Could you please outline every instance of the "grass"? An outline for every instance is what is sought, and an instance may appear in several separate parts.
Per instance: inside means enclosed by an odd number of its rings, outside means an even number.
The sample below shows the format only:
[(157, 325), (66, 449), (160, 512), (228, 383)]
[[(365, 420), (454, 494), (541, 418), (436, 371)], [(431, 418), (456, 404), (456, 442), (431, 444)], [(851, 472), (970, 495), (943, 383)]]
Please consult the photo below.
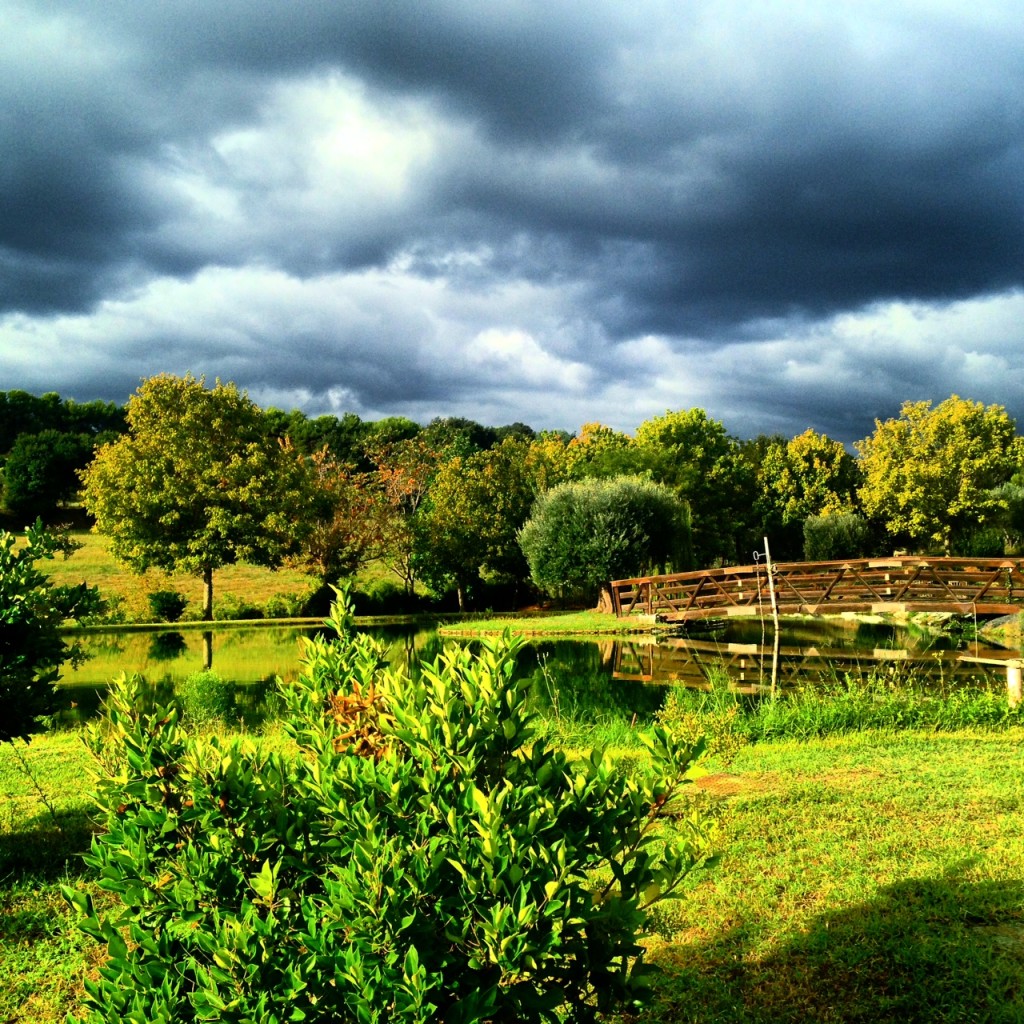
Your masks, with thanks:
[[(141, 575), (132, 573), (118, 564), (110, 553), (110, 539), (102, 535), (81, 530), (72, 534), (73, 539), (82, 546), (67, 559), (57, 559), (42, 566), (56, 584), (74, 584), (84, 581), (98, 587), (104, 598), (118, 602), (128, 621), (152, 621), (148, 595), (156, 590), (176, 590), (187, 596), (189, 604), (184, 616), (198, 619), (202, 605), (202, 579), (186, 574), (172, 574), (152, 569)], [(278, 594), (297, 599), (310, 595), (317, 582), (306, 573), (288, 568), (274, 570), (243, 564), (218, 569), (214, 575), (214, 605), (261, 607)]]
[(439, 634), (446, 637), (459, 638), (498, 635), (507, 630), (529, 637), (536, 636), (585, 636), (623, 634), (650, 631), (654, 622), (638, 615), (629, 619), (621, 619), (612, 613), (588, 610), (562, 613), (544, 613), (526, 616), (507, 616), (463, 621), (439, 627)]
[[(663, 970), (644, 1024), (891, 1021), (1024, 1021), (1024, 728), (995, 733), (972, 730), (944, 733), (870, 731), (831, 738), (757, 743), (740, 749), (729, 766), (702, 781), (703, 799), (718, 810), (720, 862), (690, 880), (683, 899), (660, 904), (649, 956)], [(103, 898), (77, 861), (89, 838), (85, 776), (89, 759), (76, 733), (55, 733), (0, 751), (0, 970), (7, 982), (0, 994), (0, 1020), (30, 1024), (51, 1024), (75, 1009), (85, 978), (96, 971), (103, 950), (77, 933), (58, 890), (65, 881)], [(638, 757), (626, 734), (605, 734), (626, 744), (623, 754)]]
[(738, 754), (729, 772), (705, 781), (721, 806), (721, 861), (703, 877), (693, 879), (683, 899), (663, 909), (651, 956), (665, 971), (649, 1021), (748, 1024), (799, 1021), (842, 1022), (1023, 1021), (1024, 1013), (1024, 729), (998, 735), (972, 732), (939, 735), (870, 733), (808, 742), (787, 741), (747, 747)]
[(951, 731), (974, 727), (992, 730), (1024, 726), (1024, 704), (1010, 705), (1006, 693), (969, 686), (953, 687), (946, 692), (878, 671), (864, 678), (825, 681), (798, 689), (775, 700), (747, 698), (729, 687), (728, 678), (715, 679), (710, 690), (704, 691), (679, 686), (672, 689), (661, 714), (674, 728), (685, 722), (692, 732), (717, 732), (724, 728), (742, 740), (760, 742), (776, 739), (801, 739), (820, 738), (872, 730), (908, 730)]

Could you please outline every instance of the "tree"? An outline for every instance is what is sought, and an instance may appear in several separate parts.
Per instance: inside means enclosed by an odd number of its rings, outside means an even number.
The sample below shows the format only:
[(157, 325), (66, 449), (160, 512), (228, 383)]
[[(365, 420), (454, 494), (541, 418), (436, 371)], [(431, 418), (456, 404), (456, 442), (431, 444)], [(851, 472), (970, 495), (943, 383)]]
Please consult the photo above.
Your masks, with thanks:
[(401, 578), (408, 595), (413, 595), (417, 575), (416, 552), (418, 514), (442, 455), (420, 435), (409, 438), (366, 444), (367, 455), (375, 467), (381, 502), (377, 511), (380, 518), (381, 548), (381, 561)]
[(641, 423), (634, 438), (654, 479), (669, 486), (691, 509), (694, 553), (703, 565), (735, 563), (741, 543), (749, 538), (755, 492), (754, 478), (736, 440), (729, 436), (720, 422), (708, 418), (703, 409), (696, 408), (664, 414)]
[(294, 546), (302, 517), (302, 466), (295, 451), (270, 434), (262, 411), (231, 383), (207, 387), (203, 378), (162, 374), (144, 381), (127, 406), (128, 434), (102, 447), (83, 475), (85, 505), (95, 517), (97, 530), (111, 537), (113, 555), (136, 572), (152, 567), (198, 574), (204, 581), (204, 619), (212, 618), (214, 570), (239, 561), (275, 567)]
[(6, 453), (11, 449), (18, 435), (25, 433), (36, 433), (53, 429), (63, 429), (63, 412), (59, 395), (55, 393), (48, 393), (40, 397), (18, 390), (0, 392), (0, 453)]
[(856, 443), (864, 479), (859, 494), (867, 515), (879, 518), (891, 534), (939, 545), (949, 555), (955, 535), (998, 519), (1007, 502), (996, 488), (1008, 480), (1021, 465), (1021, 441), (1015, 435), (1015, 423), (1002, 406), (988, 406), (953, 395), (933, 409), (930, 401), (904, 402), (899, 418), (876, 422), (873, 435)]
[(864, 557), (871, 540), (868, 525), (862, 516), (852, 512), (834, 512), (823, 516), (811, 515), (803, 521), (804, 557), (809, 561), (829, 561)]
[(590, 422), (582, 426), (575, 437), (571, 438), (565, 448), (564, 456), (567, 476), (571, 479), (604, 478), (638, 473), (641, 467), (641, 456), (632, 438), (598, 422)]
[(559, 600), (594, 600), (612, 580), (640, 575), (669, 562), (677, 571), (689, 565), (689, 523), (687, 507), (666, 487), (637, 477), (620, 477), (564, 483), (542, 494), (518, 537), (535, 585)]
[(304, 566), (326, 584), (354, 574), (367, 562), (381, 554), (387, 530), (382, 510), (383, 500), (373, 474), (353, 472), (352, 467), (342, 464), (326, 446), (305, 461), (307, 490), (305, 505), (306, 527), (303, 531), (301, 553), (293, 559)]
[(442, 592), (454, 587), (458, 596), (460, 611), (465, 607), (467, 590), (480, 580), (515, 584), (527, 578), (528, 570), (516, 537), (528, 517), (539, 489), (538, 477), (543, 466), (539, 459), (531, 460), (532, 444), (510, 435), (497, 446), (465, 455), (454, 455), (439, 464), (420, 517), (418, 536), (418, 562), (420, 574), (434, 590)]
[(87, 434), (70, 434), (55, 430), (46, 430), (36, 434), (21, 434), (17, 438), (3, 466), (3, 499), (6, 510), (22, 522), (34, 521), (37, 517), (50, 515), (60, 503), (69, 501), (76, 495), (80, 486), (79, 473), (89, 462), (93, 452), (93, 439)]
[(810, 516), (822, 516), (852, 511), (858, 507), (857, 493), (860, 477), (857, 463), (840, 442), (809, 429), (785, 444), (769, 446), (761, 465), (762, 486), (771, 491), (780, 509), (783, 525), (800, 524)]
[(24, 545), (19, 546), (13, 533), (0, 532), (0, 743), (23, 738), (38, 730), (41, 718), (53, 712), (56, 684), (63, 662), (77, 662), (81, 657), (81, 649), (63, 638), (59, 629), (67, 619), (79, 619), (98, 611), (101, 603), (98, 591), (83, 584), (75, 586), (54, 586), (35, 563), (74, 551), (74, 546), (65, 536), (46, 532), (39, 521), (27, 531)]

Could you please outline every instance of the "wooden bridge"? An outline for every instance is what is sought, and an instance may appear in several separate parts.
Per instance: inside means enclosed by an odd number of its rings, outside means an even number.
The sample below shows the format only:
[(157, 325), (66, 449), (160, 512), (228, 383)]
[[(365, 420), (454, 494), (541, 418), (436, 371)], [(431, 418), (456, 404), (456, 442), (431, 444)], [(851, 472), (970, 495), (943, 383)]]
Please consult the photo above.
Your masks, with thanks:
[[(1024, 603), (1024, 559), (984, 559), (899, 557), (892, 558), (823, 562), (773, 563), (772, 581), (779, 614), (827, 615), (845, 613), (947, 612), (962, 615), (993, 616), (1018, 613)], [(713, 618), (770, 616), (772, 612), (767, 564), (757, 564), (620, 580), (611, 582), (613, 607), (617, 615), (648, 614), (670, 623)]]

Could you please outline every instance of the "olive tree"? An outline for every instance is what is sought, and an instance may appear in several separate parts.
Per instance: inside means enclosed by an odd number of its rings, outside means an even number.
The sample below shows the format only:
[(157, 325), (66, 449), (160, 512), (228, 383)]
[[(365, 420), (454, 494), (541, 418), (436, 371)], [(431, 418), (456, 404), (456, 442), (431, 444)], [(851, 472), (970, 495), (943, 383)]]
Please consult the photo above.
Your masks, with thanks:
[(680, 570), (691, 562), (688, 508), (667, 487), (636, 477), (615, 477), (560, 484), (540, 496), (518, 537), (534, 583), (551, 596), (563, 600), (594, 600), (613, 579), (631, 577), (667, 563)]
[(102, 447), (83, 475), (85, 505), (96, 520), (96, 529), (110, 537), (113, 556), (137, 573), (152, 567), (196, 574), (204, 580), (204, 619), (212, 619), (213, 573), (217, 568), (242, 561), (276, 568), (294, 546), (303, 521), (304, 475), (298, 453), (273, 435), (261, 410), (231, 383), (207, 387), (203, 378), (162, 374), (145, 380), (127, 404), (128, 434)]

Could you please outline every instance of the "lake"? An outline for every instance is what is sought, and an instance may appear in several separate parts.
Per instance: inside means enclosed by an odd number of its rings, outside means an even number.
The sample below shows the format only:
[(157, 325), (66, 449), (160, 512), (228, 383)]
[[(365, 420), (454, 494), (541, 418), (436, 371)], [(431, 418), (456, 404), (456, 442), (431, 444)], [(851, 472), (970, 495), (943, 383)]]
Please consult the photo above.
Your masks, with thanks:
[[(531, 643), (520, 656), (519, 673), (531, 678), (537, 700), (564, 713), (648, 718), (663, 702), (666, 683), (706, 688), (727, 678), (730, 687), (747, 694), (770, 693), (774, 666), (776, 687), (781, 693), (796, 686), (881, 673), (938, 688), (967, 685), (1004, 689), (1007, 685), (1007, 662), (1024, 657), (1021, 651), (967, 643), (889, 626), (801, 620), (783, 623), (776, 651), (770, 626), (765, 634), (757, 621), (735, 621), (711, 637), (695, 638), (635, 636), (597, 641), (549, 640)], [(81, 720), (95, 713), (108, 681), (121, 671), (141, 673), (160, 693), (169, 695), (179, 683), (211, 662), (213, 670), (232, 686), (238, 713), (253, 723), (268, 714), (277, 676), (289, 681), (299, 674), (303, 639), (318, 629), (262, 626), (237, 629), (88, 633), (83, 639), (89, 659), (76, 669), (65, 669), (61, 686), (65, 699), (64, 720)], [(413, 666), (418, 657), (435, 655), (444, 643), (431, 628), (391, 627), (366, 630), (388, 642), (391, 664)]]

